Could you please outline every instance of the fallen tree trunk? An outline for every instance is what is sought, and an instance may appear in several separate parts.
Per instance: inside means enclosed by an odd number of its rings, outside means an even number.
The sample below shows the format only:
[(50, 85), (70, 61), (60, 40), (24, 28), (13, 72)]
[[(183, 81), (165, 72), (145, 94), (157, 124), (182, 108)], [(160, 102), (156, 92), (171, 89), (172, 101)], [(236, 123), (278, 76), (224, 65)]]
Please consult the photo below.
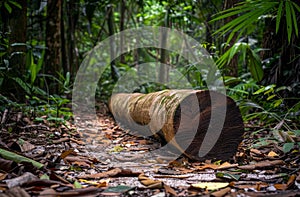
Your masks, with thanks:
[(226, 160), (230, 158), (234, 155), (241, 140), (244, 132), (243, 122), (238, 108), (232, 99), (218, 92), (205, 90), (165, 90), (148, 94), (132, 93), (123, 93), (113, 94), (110, 100), (109, 107), (116, 120), (122, 127), (144, 136), (153, 136), (158, 137), (176, 148), (176, 150), (190, 158), (199, 160), (208, 159), (219, 159)]

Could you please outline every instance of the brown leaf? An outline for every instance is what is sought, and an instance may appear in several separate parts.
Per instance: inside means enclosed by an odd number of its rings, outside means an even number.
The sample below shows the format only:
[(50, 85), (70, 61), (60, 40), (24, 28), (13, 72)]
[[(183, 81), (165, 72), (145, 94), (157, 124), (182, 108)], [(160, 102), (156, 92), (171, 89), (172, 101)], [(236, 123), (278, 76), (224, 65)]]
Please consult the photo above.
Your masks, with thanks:
[(163, 185), (161, 181), (157, 180), (155, 180), (148, 178), (145, 174), (141, 174), (138, 176), (138, 180), (144, 185), (148, 187), (146, 188), (162, 188), (162, 184)]
[(222, 197), (226, 195), (227, 193), (231, 191), (231, 188), (229, 187), (227, 187), (225, 188), (215, 192), (211, 193), (212, 196), (217, 197)]
[(31, 181), (34, 180), (39, 179), (36, 176), (29, 172), (25, 172), (24, 174), (18, 177), (11, 179), (5, 180), (5, 181), (7, 184), (8, 188), (13, 188), (11, 187), (19, 186), (23, 184)]
[(260, 150), (252, 148), (251, 150), (250, 148), (250, 152), (255, 154), (258, 155), (263, 155), (263, 154)]
[(93, 163), (89, 160), (90, 159), (82, 156), (70, 156), (70, 155), (64, 158), (65, 163), (69, 163), (74, 164), (76, 162), (83, 162), (89, 165), (90, 165)]
[(63, 159), (72, 154), (75, 155), (77, 155), (75, 151), (74, 153), (74, 149), (68, 149), (70, 150), (66, 150), (61, 153), (60, 157)]
[(0, 171), (0, 181), (5, 179), (7, 175), (7, 173), (1, 173)]
[(174, 189), (169, 186), (165, 184), (163, 186), (166, 192), (167, 193), (171, 194), (173, 196), (178, 196), (178, 195)]
[(231, 164), (228, 162), (224, 162), (224, 163), (214, 169), (221, 170), (228, 169), (231, 168), (236, 167), (239, 165), (237, 164)]
[(90, 167), (90, 164), (89, 164), (84, 161), (75, 161), (71, 163), (74, 165), (76, 165), (82, 167)]
[(94, 179), (105, 178), (115, 176), (123, 171), (119, 168), (114, 168), (114, 169), (104, 172), (93, 174), (80, 176), (77, 178), (86, 179)]
[(287, 183), (287, 187), (289, 188), (295, 183), (297, 176), (296, 178), (296, 174), (295, 176), (294, 174), (290, 176), (289, 179)]
[(65, 138), (61, 138), (57, 140), (53, 140), (52, 143), (55, 144), (56, 144), (69, 141), (70, 140), (69, 137), (63, 137)]
[(79, 145), (85, 145), (85, 142), (80, 140), (77, 140), (73, 138), (70, 138), (71, 141), (77, 143)]
[(53, 189), (46, 189), (40, 193), (38, 197), (57, 197), (58, 195), (58, 193)]
[(30, 195), (23, 189), (19, 187), (14, 187), (10, 189), (5, 192), (5, 194), (3, 194), (3, 196), (8, 197), (30, 197)]
[(59, 181), (65, 184), (70, 184), (67, 180), (60, 176), (56, 174), (52, 171), (51, 170), (50, 179), (52, 180)]
[(274, 184), (274, 187), (278, 190), (286, 190), (287, 188), (287, 184)]
[(257, 168), (262, 168), (269, 167), (277, 165), (280, 165), (284, 163), (283, 160), (272, 160), (274, 161), (264, 160), (266, 161), (261, 161), (255, 164), (246, 165), (242, 166), (238, 166), (238, 168), (246, 170), (253, 170)]
[(7, 172), (8, 172), (17, 166), (18, 165), (14, 162), (13, 161), (0, 158), (0, 170)]

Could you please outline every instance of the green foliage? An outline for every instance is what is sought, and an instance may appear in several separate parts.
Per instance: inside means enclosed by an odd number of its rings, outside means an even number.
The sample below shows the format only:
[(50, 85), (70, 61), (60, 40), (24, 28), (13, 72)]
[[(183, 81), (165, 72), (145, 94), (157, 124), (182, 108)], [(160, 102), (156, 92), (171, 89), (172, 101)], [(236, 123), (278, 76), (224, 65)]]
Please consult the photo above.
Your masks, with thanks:
[(8, 12), (9, 13), (11, 13), (14, 7), (17, 8), (21, 9), (22, 8), (20, 4), (13, 0), (7, 0), (3, 1), (0, 5), (0, 10), (3, 5)]
[(286, 29), (288, 33), (288, 41), (290, 42), (292, 34), (298, 35), (298, 26), (296, 16), (296, 12), (300, 12), (300, 7), (294, 2), (290, 0), (287, 1), (283, 0), (278, 1), (270, 0), (247, 0), (249, 1), (244, 1), (238, 4), (232, 8), (219, 12), (212, 21), (213, 22), (225, 19), (229, 17), (237, 17), (218, 29), (214, 34), (218, 34), (223, 35), (229, 33), (227, 41), (228, 44), (237, 32), (237, 39), (241, 37), (242, 35), (251, 33), (256, 29), (252, 28), (253, 24), (258, 22), (262, 17), (262, 16), (270, 14), (276, 16), (276, 34), (279, 30), (280, 26), (280, 22), (283, 20), (282, 17), (285, 14)]
[(226, 65), (228, 65), (235, 55), (239, 54), (240, 56), (240, 62), (241, 62), (247, 65), (254, 80), (259, 81), (261, 81), (263, 77), (263, 71), (261, 62), (260, 58), (256, 53), (256, 51), (252, 49), (250, 44), (249, 43), (241, 42), (237, 42), (224, 53), (216, 62), (216, 63), (220, 69), (225, 68)]

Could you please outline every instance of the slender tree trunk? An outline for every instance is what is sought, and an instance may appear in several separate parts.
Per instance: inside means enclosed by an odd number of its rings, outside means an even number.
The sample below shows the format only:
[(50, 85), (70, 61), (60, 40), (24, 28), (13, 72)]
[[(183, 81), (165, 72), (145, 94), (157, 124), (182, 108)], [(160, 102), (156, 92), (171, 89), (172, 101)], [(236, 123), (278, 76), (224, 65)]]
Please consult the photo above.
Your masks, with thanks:
[(9, 43), (10, 41), (10, 51), (11, 57), (10, 62), (10, 66), (14, 68), (16, 72), (20, 74), (21, 75), (25, 74), (26, 70), (25, 65), (26, 67), (26, 41), (27, 19), (27, 1), (21, 0), (17, 0), (16, 2), (22, 6), (22, 9), (17, 8), (13, 7), (11, 14), (9, 14), (8, 18), (9, 22), (10, 34)]
[(66, 7), (67, 5), (67, 21), (68, 26), (67, 41), (67, 47), (66, 45), (69, 62), (69, 70), (72, 75), (75, 75), (79, 67), (79, 63), (77, 45), (75, 37), (75, 32), (79, 16), (79, 0), (71, 0), (73, 1), (68, 1)]
[(61, 2), (61, 24), (60, 22), (61, 28), (60, 26), (61, 32), (61, 54), (62, 58), (61, 60), (63, 72), (63, 76), (66, 76), (66, 73), (70, 71), (70, 63), (68, 47), (69, 43), (67, 39), (69, 37), (66, 35), (70, 34), (67, 24), (67, 20), (66, 22), (67, 17), (64, 13), (67, 13), (65, 12), (64, 12), (64, 8), (66, 8), (66, 3), (68, 2), (62, 1)]
[[(61, 38), (61, 12), (62, 6), (61, 8), (62, 3), (61, 0), (48, 0), (47, 3), (47, 15), (48, 19), (46, 25), (46, 45), (47, 49), (45, 59), (45, 69), (46, 73), (51, 75), (59, 79), (60, 78), (58, 74), (59, 73), (61, 73), (62, 69), (62, 52), (61, 47), (62, 49)], [(48, 79), (48, 84), (47, 84), (51, 93), (58, 93), (59, 85), (56, 81), (52, 79)]]
[[(1, 28), (2, 34), (0, 37), (0, 42), (8, 44), (7, 53), (8, 64), (7, 67), (12, 70), (8, 72), (16, 77), (20, 77), (24, 79), (23, 76), (25, 76), (26, 70), (26, 51), (27, 53), (26, 44), (27, 18), (27, 1), (18, 0), (15, 2), (19, 4), (23, 7), (21, 9), (14, 6), (13, 5), (11, 13), (9, 13), (5, 6), (2, 6), (0, 12), (2, 21), (1, 22)], [(10, 78), (5, 78), (2, 82), (0, 87), (3, 94), (6, 93), (16, 96), (16, 99), (21, 101), (25, 99), (25, 93), (23, 89), (18, 85), (14, 86), (14, 81), (10, 81)]]
[[(118, 74), (115, 62), (116, 61), (111, 59), (114, 57), (115, 57), (115, 51), (116, 47), (115, 46), (116, 41), (115, 41), (114, 37), (110, 37), (110, 51), (111, 61), (110, 65), (111, 69), (111, 76), (114, 81), (116, 81), (118, 78)], [(107, 8), (108, 16), (108, 24), (109, 36), (113, 36), (115, 32), (114, 29), (114, 5), (110, 4), (109, 4)]]
[[(158, 79), (160, 83), (167, 83), (169, 79), (169, 71), (168, 60), (169, 56), (168, 52), (165, 48), (167, 47), (168, 31), (166, 28), (166, 30), (162, 29), (161, 34), (161, 39), (160, 58), (160, 64), (158, 76)], [(169, 27), (169, 8), (168, 8), (166, 13), (164, 21), (164, 25), (165, 27)]]
[[(126, 2), (125, 0), (121, 0), (120, 3), (120, 32), (124, 30), (125, 26), (125, 16), (126, 6)], [(120, 36), (120, 46), (122, 52), (123, 50), (124, 40), (124, 36), (122, 33)], [(122, 54), (120, 57), (120, 63), (124, 64), (126, 63), (125, 60), (125, 56)]]

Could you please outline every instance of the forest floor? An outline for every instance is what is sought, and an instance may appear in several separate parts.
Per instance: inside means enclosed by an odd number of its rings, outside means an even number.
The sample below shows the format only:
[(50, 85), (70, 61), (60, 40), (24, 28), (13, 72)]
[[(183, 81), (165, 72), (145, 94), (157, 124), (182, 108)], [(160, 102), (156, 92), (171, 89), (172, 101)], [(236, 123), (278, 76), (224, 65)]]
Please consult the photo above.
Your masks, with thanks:
[[(157, 197), (172, 196), (300, 196), (300, 155), (298, 151), (292, 150), (288, 153), (284, 153), (272, 133), (267, 129), (263, 129), (245, 124), (246, 130), (243, 141), (233, 159), (229, 161), (212, 161), (196, 162), (181, 157), (171, 162), (172, 153), (167, 153), (163, 155), (151, 154), (151, 150), (159, 149), (160, 143), (151, 139), (131, 135), (117, 126), (104, 104), (100, 104), (97, 120), (89, 120), (96, 121), (98, 126), (88, 131), (78, 131), (71, 122), (61, 125), (54, 124), (45, 119), (41, 122), (34, 122), (32, 117), (16, 111), (6, 111), (0, 114), (0, 197), (12, 197), (41, 196), (45, 197), (66, 196), (149, 196)], [(300, 141), (296, 136), (294, 141)]]

